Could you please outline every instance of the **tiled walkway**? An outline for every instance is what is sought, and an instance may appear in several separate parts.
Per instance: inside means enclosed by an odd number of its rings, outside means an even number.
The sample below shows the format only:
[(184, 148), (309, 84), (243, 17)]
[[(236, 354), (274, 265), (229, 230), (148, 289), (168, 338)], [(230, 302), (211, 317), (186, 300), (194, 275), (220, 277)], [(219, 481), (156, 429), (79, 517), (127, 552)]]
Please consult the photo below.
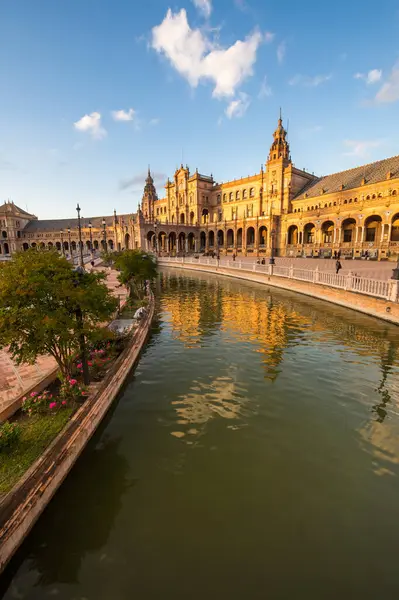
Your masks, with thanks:
[[(25, 365), (17, 366), (11, 359), (6, 350), (0, 350), (0, 414), (27, 390), (29, 389), (51, 373), (56, 365), (55, 360), (49, 356), (41, 356), (34, 365)], [(115, 296), (119, 296), (121, 304), (126, 296), (126, 289), (123, 287), (118, 287), (117, 274), (115, 271), (107, 272), (107, 284)]]

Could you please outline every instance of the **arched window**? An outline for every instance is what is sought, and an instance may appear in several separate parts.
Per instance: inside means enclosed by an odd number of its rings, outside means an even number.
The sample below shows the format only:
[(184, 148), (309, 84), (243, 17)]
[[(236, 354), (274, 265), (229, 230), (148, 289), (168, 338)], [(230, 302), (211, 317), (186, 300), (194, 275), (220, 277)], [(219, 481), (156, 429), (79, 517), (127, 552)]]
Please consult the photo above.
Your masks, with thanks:
[(250, 197), (254, 197), (255, 190), (253, 189), (255, 188), (250, 188)]
[(233, 192), (230, 192), (229, 197), (229, 201), (233, 201)]
[(246, 199), (247, 197), (247, 189), (244, 189), (242, 195), (243, 199)]
[(358, 200), (355, 196), (354, 201), (355, 203), (359, 201)]
[(237, 190), (235, 196), (236, 200), (239, 200), (240, 198), (240, 194), (239, 190)]
[(219, 193), (217, 196), (217, 204), (220, 204), (221, 202), (221, 196)]
[(370, 200), (370, 196), (368, 194), (366, 197), (366, 200)]
[(227, 197), (225, 193), (223, 195), (223, 202), (226, 202), (227, 201)]
[(343, 204), (347, 204), (347, 199), (345, 199), (343, 203)]
[(393, 190), (392, 193), (393, 196), (396, 196), (397, 194), (397, 190)]

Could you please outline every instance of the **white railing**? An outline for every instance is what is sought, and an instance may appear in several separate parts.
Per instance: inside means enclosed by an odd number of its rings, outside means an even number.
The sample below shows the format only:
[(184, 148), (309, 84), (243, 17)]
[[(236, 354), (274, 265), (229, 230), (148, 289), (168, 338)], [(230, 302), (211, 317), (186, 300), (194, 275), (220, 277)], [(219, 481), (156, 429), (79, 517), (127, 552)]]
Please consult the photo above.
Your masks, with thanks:
[(340, 274), (330, 271), (319, 270), (316, 266), (315, 270), (296, 268), (293, 266), (282, 266), (267, 264), (261, 264), (248, 262), (244, 262), (239, 259), (235, 260), (227, 259), (220, 260), (203, 257), (199, 258), (189, 257), (164, 257), (159, 259), (160, 264), (173, 264), (179, 263), (188, 264), (192, 264), (233, 269), (263, 273), (270, 276), (275, 276), (288, 278), (341, 289), (396, 302), (398, 301), (398, 282), (395, 280), (386, 280), (372, 279), (357, 275), (351, 272)]

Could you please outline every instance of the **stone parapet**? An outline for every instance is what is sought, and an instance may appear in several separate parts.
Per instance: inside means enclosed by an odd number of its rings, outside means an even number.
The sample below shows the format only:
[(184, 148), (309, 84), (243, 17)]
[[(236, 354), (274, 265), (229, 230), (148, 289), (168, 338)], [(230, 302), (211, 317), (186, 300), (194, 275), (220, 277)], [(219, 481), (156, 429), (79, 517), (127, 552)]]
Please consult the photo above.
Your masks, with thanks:
[[(373, 316), (395, 324), (399, 326), (399, 304), (391, 300), (385, 300), (342, 289), (338, 289), (308, 281), (300, 281), (286, 277), (271, 275), (267, 273), (260, 273), (250, 270), (232, 268), (209, 265), (202, 265), (191, 263), (170, 262), (159, 260), (160, 266), (212, 273), (263, 284), (303, 294), (326, 301)], [(397, 293), (396, 288), (392, 287), (392, 296)]]

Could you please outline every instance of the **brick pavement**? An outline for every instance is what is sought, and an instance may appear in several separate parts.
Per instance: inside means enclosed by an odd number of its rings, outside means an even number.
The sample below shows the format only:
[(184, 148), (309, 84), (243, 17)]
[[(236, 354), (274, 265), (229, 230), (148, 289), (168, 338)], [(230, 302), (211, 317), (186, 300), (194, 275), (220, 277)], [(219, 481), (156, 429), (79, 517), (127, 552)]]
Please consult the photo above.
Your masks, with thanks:
[[(17, 404), (21, 397), (44, 379), (49, 377), (56, 367), (56, 362), (51, 356), (41, 356), (34, 365), (25, 365), (17, 366), (12, 360), (6, 349), (0, 350), (0, 418), (3, 413), (8, 413), (11, 409), (13, 404)], [(115, 296), (120, 298), (121, 304), (123, 303), (127, 294), (125, 287), (119, 287), (116, 271), (107, 271), (107, 284)]]

